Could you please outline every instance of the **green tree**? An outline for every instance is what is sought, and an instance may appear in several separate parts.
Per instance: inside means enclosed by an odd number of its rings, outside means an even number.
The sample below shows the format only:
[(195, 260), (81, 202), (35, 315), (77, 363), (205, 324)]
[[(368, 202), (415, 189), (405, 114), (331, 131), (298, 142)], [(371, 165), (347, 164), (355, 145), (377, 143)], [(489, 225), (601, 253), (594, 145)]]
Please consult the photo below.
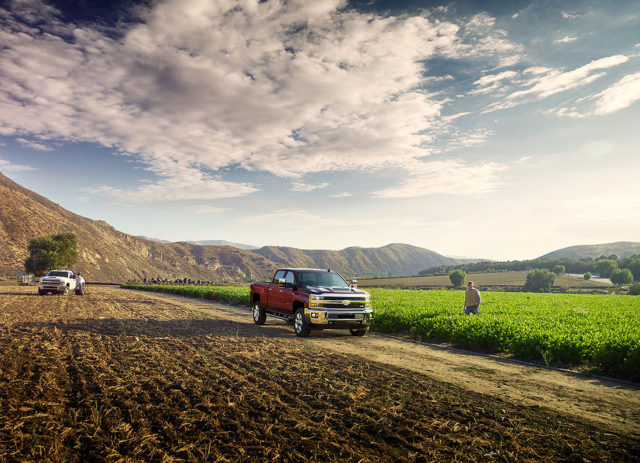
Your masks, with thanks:
[(453, 270), (449, 275), (450, 280), (452, 284), (456, 287), (457, 287), (461, 286), (464, 282), (466, 275), (462, 270)]
[(564, 265), (562, 265), (558, 264), (553, 267), (552, 272), (556, 274), (557, 275), (564, 273), (565, 273), (566, 269)]
[(631, 295), (640, 295), (640, 283), (637, 283), (630, 286), (628, 294)]
[(587, 273), (584, 273), (584, 280), (590, 280), (592, 276), (593, 275), (589, 272), (585, 272)]
[(29, 255), (25, 262), (25, 270), (36, 275), (42, 275), (52, 269), (59, 268), (69, 268), (74, 265), (77, 258), (77, 243), (75, 234), (67, 233), (40, 237), (30, 240), (28, 247)]
[(626, 267), (630, 270), (633, 276), (634, 281), (640, 281), (640, 258), (636, 257), (635, 257), (631, 259)]
[(525, 285), (524, 286), (524, 291), (539, 292), (549, 292), (555, 281), (555, 274), (546, 269), (537, 269), (528, 273)]
[(611, 274), (610, 279), (613, 283), (617, 285), (621, 285), (630, 284), (633, 280), (633, 275), (629, 269), (618, 269)]
[(618, 267), (616, 260), (608, 259), (603, 259), (596, 262), (594, 271), (604, 278), (608, 278)]

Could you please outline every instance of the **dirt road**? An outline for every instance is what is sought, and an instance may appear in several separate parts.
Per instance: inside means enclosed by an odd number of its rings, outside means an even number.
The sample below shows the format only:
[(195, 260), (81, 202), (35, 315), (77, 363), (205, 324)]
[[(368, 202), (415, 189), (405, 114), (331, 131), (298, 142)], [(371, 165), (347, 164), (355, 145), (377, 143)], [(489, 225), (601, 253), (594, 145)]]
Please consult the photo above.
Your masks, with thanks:
[[(457, 349), (435, 347), (370, 333), (365, 338), (354, 338), (344, 330), (329, 330), (314, 333), (305, 341), (316, 346), (349, 355), (357, 355), (366, 359), (405, 369), (476, 392), (517, 404), (542, 407), (564, 415), (587, 420), (619, 433), (640, 437), (640, 388), (619, 382), (592, 378), (570, 373), (516, 363), (509, 360), (467, 353)], [(250, 309), (167, 295), (148, 297), (168, 298), (186, 308), (241, 323), (252, 323)], [(293, 329), (284, 321), (269, 317), (263, 331), (268, 336), (271, 331), (279, 333), (284, 329), (293, 334)]]
[(254, 326), (248, 310), (203, 301), (89, 285), (85, 296), (38, 296), (34, 288), (0, 287), (0, 462), (31, 461), (71, 462), (90, 461), (234, 461), (358, 461), (363, 462), (490, 461), (638, 461), (638, 390), (631, 388), (421, 346), (377, 336), (354, 338), (342, 332), (325, 332), (306, 339), (296, 338), (288, 324), (271, 319), (266, 326)]

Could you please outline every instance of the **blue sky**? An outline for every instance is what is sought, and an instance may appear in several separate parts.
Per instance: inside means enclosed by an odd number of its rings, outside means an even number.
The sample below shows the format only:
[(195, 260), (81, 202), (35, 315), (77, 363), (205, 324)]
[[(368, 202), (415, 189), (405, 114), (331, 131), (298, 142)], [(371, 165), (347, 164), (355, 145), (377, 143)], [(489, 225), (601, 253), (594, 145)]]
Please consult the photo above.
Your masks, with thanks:
[(640, 228), (640, 156), (640, 1), (537, 1), (425, 2), (339, 1), (171, 0), (140, 3), (20, 0), (0, 6), (0, 172), (76, 213), (106, 221), (123, 232), (175, 241), (220, 239), (255, 245), (280, 245), (311, 249), (336, 249), (404, 242), (446, 254), (501, 259), (526, 259), (569, 245), (638, 240)]

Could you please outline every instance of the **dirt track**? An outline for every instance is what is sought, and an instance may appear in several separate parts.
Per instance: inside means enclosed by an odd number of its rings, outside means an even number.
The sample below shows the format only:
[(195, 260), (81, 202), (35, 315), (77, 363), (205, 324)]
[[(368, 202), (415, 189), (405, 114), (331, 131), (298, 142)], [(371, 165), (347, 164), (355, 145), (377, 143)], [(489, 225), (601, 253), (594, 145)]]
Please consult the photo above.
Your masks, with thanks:
[(638, 433), (639, 390), (632, 388), (425, 347), (375, 336), (356, 338), (337, 332), (324, 332), (305, 340), (297, 339), (287, 324), (271, 319), (264, 328), (253, 325), (248, 310), (199, 301), (90, 285), (86, 296), (36, 296), (33, 288), (0, 287), (0, 461), (364, 461), (637, 461), (640, 448)]

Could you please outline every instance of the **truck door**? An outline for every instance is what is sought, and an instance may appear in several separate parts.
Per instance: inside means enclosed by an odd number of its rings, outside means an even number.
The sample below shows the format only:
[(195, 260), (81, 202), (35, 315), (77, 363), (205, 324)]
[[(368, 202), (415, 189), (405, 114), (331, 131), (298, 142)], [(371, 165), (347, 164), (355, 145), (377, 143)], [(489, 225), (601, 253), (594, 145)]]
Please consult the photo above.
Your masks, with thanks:
[(269, 295), (270, 301), (270, 306), (279, 312), (286, 315), (292, 315), (293, 295), (293, 287), (295, 279), (294, 273), (291, 271), (287, 271), (284, 277), (285, 281), (285, 287), (278, 287), (277, 283)]
[(272, 281), (268, 286), (267, 305), (264, 307), (270, 310), (280, 310), (279, 303), (279, 287), (278, 282), (280, 279), (284, 279), (286, 272), (285, 270), (278, 270), (275, 274)]

